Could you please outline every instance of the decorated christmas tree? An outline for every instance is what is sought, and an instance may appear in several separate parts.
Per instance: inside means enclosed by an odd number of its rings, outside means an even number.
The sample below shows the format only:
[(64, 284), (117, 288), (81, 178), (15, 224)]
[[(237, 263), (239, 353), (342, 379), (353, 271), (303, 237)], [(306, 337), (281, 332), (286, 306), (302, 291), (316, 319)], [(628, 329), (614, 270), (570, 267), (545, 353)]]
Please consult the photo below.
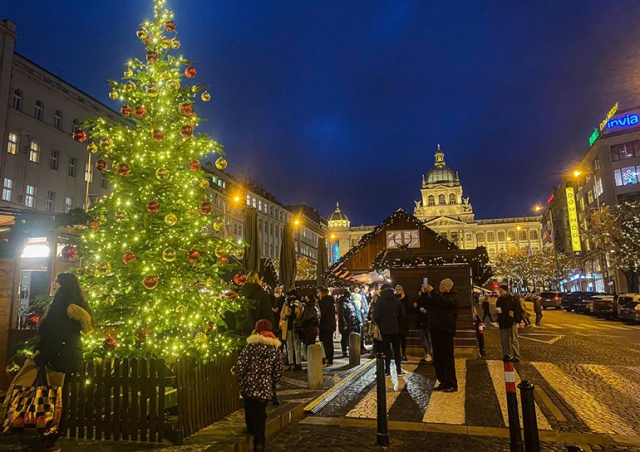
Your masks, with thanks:
[(103, 172), (112, 190), (109, 195), (90, 207), (90, 219), (77, 250), (83, 261), (81, 283), (88, 292), (88, 301), (94, 313), (97, 329), (86, 341), (87, 354), (94, 356), (156, 356), (172, 360), (183, 355), (205, 360), (229, 352), (234, 346), (234, 339), (220, 332), (225, 314), (236, 306), (220, 276), (229, 270), (228, 255), (235, 252), (234, 244), (215, 232), (224, 229), (224, 222), (212, 216), (212, 206), (206, 191), (210, 183), (201, 168), (199, 159), (208, 154), (217, 153), (216, 166), (222, 170), (226, 167), (222, 147), (205, 134), (195, 132), (200, 121), (195, 111), (197, 101), (208, 102), (212, 96), (191, 81), (196, 77), (196, 70), (189, 61), (175, 51), (180, 47), (172, 12), (166, 9), (164, 0), (155, 0), (154, 21), (142, 23), (136, 34), (147, 51), (144, 60), (134, 59), (128, 63), (121, 81), (110, 81), (110, 98), (121, 103), (120, 112), (131, 121), (129, 125), (113, 124), (101, 118), (88, 120), (74, 134), (74, 140), (87, 142), (97, 170)]

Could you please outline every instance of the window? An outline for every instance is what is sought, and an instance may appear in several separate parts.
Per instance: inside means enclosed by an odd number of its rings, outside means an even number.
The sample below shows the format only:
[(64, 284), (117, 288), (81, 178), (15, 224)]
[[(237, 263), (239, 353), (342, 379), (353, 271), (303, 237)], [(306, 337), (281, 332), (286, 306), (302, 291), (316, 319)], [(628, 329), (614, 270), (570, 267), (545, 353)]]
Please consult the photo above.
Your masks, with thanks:
[(449, 204), (453, 204), (452, 205), (456, 204), (456, 198), (455, 194), (451, 193), (453, 194), (449, 194)]
[(640, 167), (625, 167), (625, 168), (614, 170), (614, 177), (616, 186), (630, 185), (638, 183), (638, 179), (637, 174)]
[(12, 100), (12, 108), (16, 109), (17, 110), (21, 110), (22, 108), (22, 93), (21, 91), (16, 89), (14, 92)]
[(14, 182), (13, 180), (8, 178), (4, 178), (3, 190), (2, 195), (2, 200), (5, 201), (11, 202), (13, 189)]
[(262, 202), (260, 199), (258, 202), (258, 210), (261, 211), (262, 211)]
[(455, 243), (456, 242), (458, 241), (458, 233), (456, 232), (451, 232), (450, 236), (450, 240)]
[(247, 206), (250, 206), (251, 204), (251, 200), (250, 202), (251, 198), (250, 195), (247, 195), (246, 198), (246, 202)]
[(108, 180), (107, 182), (106, 174), (103, 172), (101, 172), (101, 187), (105, 189), (109, 188), (108, 187)]
[(77, 158), (73, 156), (70, 156), (68, 162), (68, 176), (75, 177), (76, 177)]
[(433, 195), (429, 195), (428, 198), (428, 206), (434, 206), (435, 204), (435, 197)]
[(438, 197), (438, 204), (440, 205), (444, 205), (446, 202), (445, 196), (444, 194), (440, 194)]
[(597, 156), (593, 161), (592, 166), (594, 171), (596, 171), (600, 170), (600, 164), (599, 159)]
[(65, 213), (68, 213), (73, 207), (73, 199), (70, 197), (66, 197), (65, 200)]
[(525, 230), (522, 230), (518, 231), (518, 240), (522, 241), (526, 241), (527, 239), (527, 231)]
[(257, 205), (256, 198), (252, 198), (252, 207), (255, 208), (256, 208)]
[(55, 210), (55, 205), (56, 193), (51, 191), (47, 191), (46, 204), (45, 208), (47, 212), (54, 212)]
[(588, 190), (586, 194), (587, 194), (587, 203), (590, 204), (594, 201), (594, 197), (593, 192), (592, 190)]
[(18, 145), (18, 134), (15, 132), (9, 132), (8, 137), (7, 148), (7, 152), (14, 155), (16, 154)]
[(584, 198), (581, 197), (579, 200), (579, 209), (580, 211), (584, 210), (585, 207), (584, 202)]
[(495, 242), (495, 233), (491, 231), (492, 232), (487, 232), (487, 241), (490, 242)]
[(535, 230), (530, 230), (529, 233), (529, 238), (531, 241), (538, 240), (538, 232)]
[(37, 120), (42, 121), (43, 113), (43, 107), (44, 109), (43, 103), (41, 100), (37, 100), (35, 104), (34, 114), (34, 118)]
[(31, 162), (38, 163), (39, 161), (40, 148), (40, 144), (37, 142), (32, 140), (30, 144), (30, 148), (29, 159)]
[(505, 235), (504, 231), (499, 231), (498, 234), (498, 241), (500, 242), (504, 242), (505, 240)]
[(516, 236), (515, 231), (508, 231), (507, 234), (508, 239), (511, 241), (515, 240)]
[(623, 160), (637, 156), (640, 156), (640, 140), (631, 142), (614, 145), (610, 146), (611, 158), (613, 162)]
[(25, 194), (26, 192), (25, 201), (25, 206), (33, 208), (35, 203), (36, 187), (34, 186), (28, 185), (27, 184)]
[(57, 149), (52, 149), (50, 153), (50, 169), (55, 170), (57, 171), (59, 166), (59, 161), (60, 153)]
[(62, 113), (59, 111), (61, 110), (56, 110), (54, 114), (54, 127), (57, 129), (61, 130), (62, 128)]
[(603, 193), (603, 189), (602, 178), (596, 176), (594, 185), (594, 189), (596, 192), (596, 197), (598, 197)]
[(480, 243), (484, 242), (484, 233), (480, 232), (478, 233), (477, 234), (477, 242)]

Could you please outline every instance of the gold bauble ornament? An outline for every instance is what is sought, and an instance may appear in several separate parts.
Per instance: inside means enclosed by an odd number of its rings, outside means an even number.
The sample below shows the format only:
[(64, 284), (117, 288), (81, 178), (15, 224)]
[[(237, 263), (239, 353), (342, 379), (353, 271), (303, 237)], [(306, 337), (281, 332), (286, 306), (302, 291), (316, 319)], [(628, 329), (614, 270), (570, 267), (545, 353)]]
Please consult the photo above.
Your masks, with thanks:
[(208, 91), (204, 91), (201, 95), (201, 100), (205, 102), (209, 102), (211, 100), (211, 96), (209, 92)]
[(186, 307), (183, 305), (178, 305), (176, 308), (176, 312), (181, 313), (187, 312), (186, 311)]
[(242, 259), (244, 255), (244, 248), (239, 248), (232, 254), (238, 259)]
[(96, 153), (98, 151), (98, 147), (95, 143), (91, 143), (87, 145), (87, 150), (92, 153)]
[(114, 218), (116, 222), (120, 222), (128, 220), (128, 216), (126, 212), (122, 211), (118, 211), (114, 214)]
[(162, 48), (167, 49), (171, 47), (171, 40), (167, 37), (163, 37), (161, 41), (161, 44)]
[(209, 187), (209, 180), (204, 178), (200, 180), (199, 185), (201, 189), (205, 189)]
[(206, 334), (205, 334), (201, 332), (195, 335), (194, 341), (198, 344), (201, 344), (206, 343), (208, 339)]
[(114, 88), (109, 94), (110, 99), (114, 100), (118, 99), (119, 95), (118, 93)]
[(165, 262), (173, 262), (176, 258), (176, 254), (177, 256), (176, 250), (172, 248), (168, 248), (163, 251), (162, 257)]
[(213, 227), (216, 232), (217, 232), (221, 231), (224, 227), (224, 222), (222, 221), (216, 221), (214, 222), (213, 223)]
[(128, 92), (129, 91), (133, 91), (131, 90), (135, 89), (135, 85), (132, 81), (125, 83), (123, 87), (124, 91)]
[(129, 78), (133, 77), (134, 74), (132, 70), (130, 69), (128, 69), (124, 71), (123, 75), (125, 78)]
[(106, 151), (108, 151), (112, 149), (113, 145), (114, 144), (112, 139), (107, 137), (100, 139), (100, 147), (101, 147)]
[(107, 274), (110, 273), (112, 268), (110, 263), (107, 261), (100, 265), (99, 268), (100, 272)]
[(164, 221), (166, 225), (170, 226), (174, 226), (177, 222), (177, 216), (174, 214), (168, 214), (164, 217)]
[(169, 171), (166, 167), (162, 167), (157, 170), (155, 174), (156, 174), (157, 179), (161, 180), (165, 180), (169, 177), (170, 173)]
[(157, 86), (153, 85), (154, 86), (150, 86), (146, 89), (146, 93), (151, 97), (156, 97), (158, 94), (158, 90)]
[(170, 47), (173, 49), (179, 49), (181, 45), (181, 42), (175, 37), (170, 40)]
[(219, 247), (215, 249), (215, 256), (219, 258), (225, 256), (227, 252), (226, 249), (222, 247)]
[(157, 276), (155, 275), (148, 275), (144, 277), (143, 282), (144, 287), (149, 290), (152, 290), (156, 288), (158, 284), (159, 280)]
[(148, 30), (147, 30), (143, 28), (136, 32), (137, 37), (142, 40), (142, 39), (146, 39), (149, 35)]
[(180, 83), (174, 80), (169, 80), (166, 85), (167, 85), (168, 88), (172, 90), (178, 90), (180, 87)]
[(227, 161), (223, 157), (219, 157), (215, 162), (215, 164), (216, 168), (222, 171), (222, 170), (226, 169), (227, 165)]

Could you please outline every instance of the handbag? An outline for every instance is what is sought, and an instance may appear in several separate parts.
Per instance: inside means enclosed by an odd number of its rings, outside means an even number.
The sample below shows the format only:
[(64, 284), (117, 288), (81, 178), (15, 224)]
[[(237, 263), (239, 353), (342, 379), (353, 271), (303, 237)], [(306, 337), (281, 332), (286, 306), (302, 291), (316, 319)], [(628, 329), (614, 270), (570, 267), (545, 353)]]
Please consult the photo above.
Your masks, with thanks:
[(57, 433), (62, 413), (62, 394), (65, 374), (51, 370), (45, 366), (38, 366), (32, 359), (28, 359), (13, 380), (6, 394), (5, 400), (0, 409), (3, 421), (2, 433), (10, 432), (40, 434), (50, 434)]
[(372, 326), (371, 327), (372, 331), (372, 335), (374, 339), (378, 341), (382, 341), (382, 336), (378, 325), (377, 324), (372, 322)]

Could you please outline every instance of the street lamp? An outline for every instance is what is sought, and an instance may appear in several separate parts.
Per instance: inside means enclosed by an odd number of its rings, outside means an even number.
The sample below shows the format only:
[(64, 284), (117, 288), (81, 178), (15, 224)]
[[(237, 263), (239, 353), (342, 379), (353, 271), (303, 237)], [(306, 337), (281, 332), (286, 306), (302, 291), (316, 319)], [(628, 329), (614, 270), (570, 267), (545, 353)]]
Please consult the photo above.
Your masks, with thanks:
[(293, 219), (293, 226), (296, 232), (297, 239), (297, 243), (298, 245), (296, 251), (296, 258), (298, 258), (301, 254), (301, 249), (300, 228), (301, 224), (302, 226), (302, 222), (300, 219), (298, 215), (295, 215)]

